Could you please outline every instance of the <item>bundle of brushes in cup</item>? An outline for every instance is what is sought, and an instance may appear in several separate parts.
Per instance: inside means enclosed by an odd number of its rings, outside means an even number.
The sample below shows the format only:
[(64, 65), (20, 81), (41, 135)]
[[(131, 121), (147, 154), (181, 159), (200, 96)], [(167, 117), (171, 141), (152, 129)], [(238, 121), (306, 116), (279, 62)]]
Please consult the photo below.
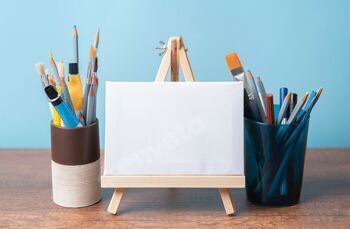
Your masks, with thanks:
[(77, 29), (75, 25), (72, 32), (73, 42), (73, 62), (68, 65), (69, 72), (67, 84), (66, 81), (65, 64), (61, 61), (55, 61), (51, 52), (49, 54), (49, 61), (53, 75), (49, 70), (45, 68), (43, 63), (37, 63), (36, 68), (45, 93), (49, 101), (49, 106), (52, 116), (52, 121), (53, 125), (71, 128), (90, 125), (96, 121), (96, 100), (98, 85), (98, 78), (97, 74), (98, 66), (98, 61), (97, 54), (99, 42), (99, 31), (96, 33), (93, 44), (90, 48), (90, 55), (86, 77), (86, 81), (84, 91), (83, 89), (79, 71), (79, 61), (78, 38)]
[[(245, 72), (236, 53), (230, 53), (225, 57), (228, 68), (235, 81), (244, 81), (244, 105), (245, 127), (245, 137), (246, 149), (246, 157), (254, 161), (252, 166), (248, 166), (250, 170), (257, 168), (256, 172), (257, 176), (254, 192), (261, 196), (266, 190), (267, 198), (290, 195), (297, 185), (300, 180), (295, 179), (297, 182), (288, 181), (289, 177), (287, 174), (291, 167), (301, 166), (305, 153), (308, 126), (310, 115), (322, 92), (323, 88), (318, 89), (317, 91), (313, 90), (300, 96), (290, 91), (285, 87), (280, 88), (279, 101), (275, 105), (273, 94), (266, 92), (262, 79), (259, 76), (254, 78), (251, 71)], [(251, 185), (247, 181), (247, 188)], [(255, 180), (248, 178), (248, 181)], [(294, 178), (299, 177), (294, 174)]]
[(229, 69), (235, 81), (244, 81), (244, 117), (257, 122), (263, 122), (272, 125), (300, 125), (308, 119), (313, 108), (320, 96), (324, 88), (321, 88), (316, 91), (306, 92), (298, 101), (298, 94), (291, 92), (285, 87), (280, 88), (279, 103), (278, 105), (274, 105), (273, 93), (266, 93), (262, 79), (259, 76), (254, 78), (252, 72), (250, 71), (245, 72), (236, 53), (231, 53), (225, 57), (228, 69)]

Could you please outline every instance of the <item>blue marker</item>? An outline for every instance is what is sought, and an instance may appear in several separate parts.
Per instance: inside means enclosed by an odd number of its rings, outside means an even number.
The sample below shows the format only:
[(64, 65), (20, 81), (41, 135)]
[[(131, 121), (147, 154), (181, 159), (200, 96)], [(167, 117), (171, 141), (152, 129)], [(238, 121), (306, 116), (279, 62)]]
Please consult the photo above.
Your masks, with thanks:
[(74, 128), (80, 125), (79, 121), (78, 120), (75, 115), (67, 105), (58, 94), (56, 90), (50, 85), (44, 89), (47, 96), (48, 96), (49, 100), (56, 110), (61, 118), (65, 126), (69, 128)]

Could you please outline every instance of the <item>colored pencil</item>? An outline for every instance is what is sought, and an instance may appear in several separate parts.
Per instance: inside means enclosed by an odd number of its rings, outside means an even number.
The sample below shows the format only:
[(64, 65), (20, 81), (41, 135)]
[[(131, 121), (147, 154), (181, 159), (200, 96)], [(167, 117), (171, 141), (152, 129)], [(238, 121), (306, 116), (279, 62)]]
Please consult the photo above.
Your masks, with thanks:
[(323, 88), (319, 88), (316, 93), (312, 100), (308, 103), (306, 103), (306, 107), (303, 109), (301, 114), (299, 118), (298, 117), (298, 121), (302, 120), (310, 114), (314, 106), (318, 100), (320, 96), (323, 91)]
[(95, 105), (94, 96), (94, 85), (92, 84), (89, 89), (90, 89), (89, 92), (87, 102), (87, 110), (86, 121), (86, 125), (89, 125), (95, 121), (93, 117), (94, 103)]
[(290, 102), (289, 110), (289, 114), (291, 114), (293, 110), (297, 103), (298, 99), (298, 95), (295, 93), (291, 93)]
[[(73, 42), (73, 57), (74, 55), (73, 62), (75, 63), (79, 66), (79, 56), (78, 39), (78, 34), (76, 25), (74, 25), (73, 28), (72, 32)], [(78, 69), (80, 68), (78, 67)], [(79, 73), (79, 69), (78, 71)]]
[(83, 98), (84, 98), (83, 111), (83, 115), (85, 118), (85, 120), (87, 120), (86, 115), (87, 117), (87, 109), (88, 97), (90, 89), (91, 81), (91, 74), (94, 69), (95, 63), (96, 54), (95, 50), (92, 45), (90, 48), (90, 58), (88, 70), (86, 80), (86, 84), (85, 86)]
[(264, 110), (262, 106), (262, 103), (259, 97), (257, 89), (252, 73), (249, 70), (247, 73), (247, 81), (249, 89), (251, 93), (251, 97), (250, 95), (251, 101), (252, 99), (254, 103), (257, 108), (258, 112), (257, 116), (260, 117), (261, 121), (264, 122), (266, 121), (266, 116)]
[(266, 94), (266, 102), (265, 100), (266, 106), (266, 112), (267, 114), (266, 119), (266, 123), (269, 124), (273, 125), (274, 123), (274, 106), (273, 95), (271, 94)]
[(305, 103), (308, 97), (309, 93), (307, 92), (300, 100), (296, 105), (295, 107), (290, 115), (289, 119), (288, 119), (286, 124), (292, 124), (297, 117), (298, 114), (301, 109)]
[(265, 117), (266, 115), (266, 107), (265, 102), (266, 92), (262, 81), (260, 77), (256, 77), (255, 80), (256, 86), (258, 93), (261, 104), (264, 111)]
[(285, 97), (281, 105), (277, 120), (277, 125), (280, 125), (281, 124), (283, 119), (285, 118), (285, 114), (286, 114), (289, 108), (291, 93), (288, 93)]
[[(280, 100), (279, 105), (280, 103), (280, 108), (281, 108), (285, 98), (286, 97), (288, 93), (288, 89), (286, 87), (282, 87), (281, 89), (280, 87)], [(281, 123), (284, 124), (285, 124), (289, 117), (289, 113), (288, 111), (290, 110), (285, 110), (285, 114), (284, 112)]]
[(95, 36), (94, 40), (94, 44), (93, 47), (95, 48), (96, 52), (97, 52), (99, 44), (99, 36), (100, 32), (99, 29), (98, 29)]

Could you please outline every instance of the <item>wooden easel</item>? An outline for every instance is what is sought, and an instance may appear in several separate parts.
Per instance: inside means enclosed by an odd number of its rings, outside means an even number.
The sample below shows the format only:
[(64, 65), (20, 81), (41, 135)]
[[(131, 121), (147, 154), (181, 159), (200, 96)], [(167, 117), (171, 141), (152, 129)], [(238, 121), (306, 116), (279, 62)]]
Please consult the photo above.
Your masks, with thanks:
[(155, 80), (157, 82), (161, 82), (165, 81), (169, 68), (171, 69), (171, 81), (175, 82), (179, 81), (179, 67), (181, 66), (185, 81), (190, 82), (194, 82), (195, 80), (193, 74), (184, 45), (183, 41), (181, 37), (171, 37), (168, 42), (166, 49)]
[[(229, 188), (244, 188), (245, 184), (244, 175), (238, 175), (173, 175), (132, 175), (128, 176), (124, 175), (118, 175), (114, 176), (101, 176), (101, 183), (102, 187), (111, 188), (115, 188), (112, 198), (108, 207), (108, 213), (116, 214), (124, 192), (124, 188), (218, 188), (225, 210), (227, 215), (232, 216), (234, 213), (234, 207), (232, 203)], [(157, 82), (164, 82), (170, 67), (171, 81), (175, 82), (179, 81), (179, 68), (181, 67), (186, 82), (193, 82), (195, 81), (183, 41), (181, 37), (171, 37), (168, 42), (166, 49), (155, 80)]]

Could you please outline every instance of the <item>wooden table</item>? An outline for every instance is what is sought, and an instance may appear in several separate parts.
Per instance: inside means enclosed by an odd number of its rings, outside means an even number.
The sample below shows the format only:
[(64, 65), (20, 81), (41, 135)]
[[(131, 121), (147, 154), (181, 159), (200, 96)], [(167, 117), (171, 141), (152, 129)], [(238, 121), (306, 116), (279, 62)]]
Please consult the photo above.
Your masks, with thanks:
[(294, 206), (281, 208), (267, 208), (254, 205), (246, 201), (245, 189), (235, 189), (231, 190), (236, 209), (236, 215), (232, 217), (226, 216), (217, 189), (128, 189), (120, 207), (120, 214), (116, 216), (108, 214), (106, 210), (113, 190), (105, 188), (102, 193), (102, 201), (90, 207), (77, 209), (71, 209), (59, 207), (52, 202), (51, 187), (50, 155), (48, 150), (9, 150), (1, 149), (0, 154), (0, 227), (16, 227), (20, 226), (31, 227), (102, 227), (141, 228), (145, 227), (156, 228), (174, 227), (185, 228), (212, 227), (219, 228), (236, 226), (247, 227), (268, 226), (278, 228), (282, 226), (293, 227), (318, 228), (323, 227), (342, 228), (350, 228), (350, 149), (316, 149), (308, 150), (306, 161), (303, 186), (300, 204)]

